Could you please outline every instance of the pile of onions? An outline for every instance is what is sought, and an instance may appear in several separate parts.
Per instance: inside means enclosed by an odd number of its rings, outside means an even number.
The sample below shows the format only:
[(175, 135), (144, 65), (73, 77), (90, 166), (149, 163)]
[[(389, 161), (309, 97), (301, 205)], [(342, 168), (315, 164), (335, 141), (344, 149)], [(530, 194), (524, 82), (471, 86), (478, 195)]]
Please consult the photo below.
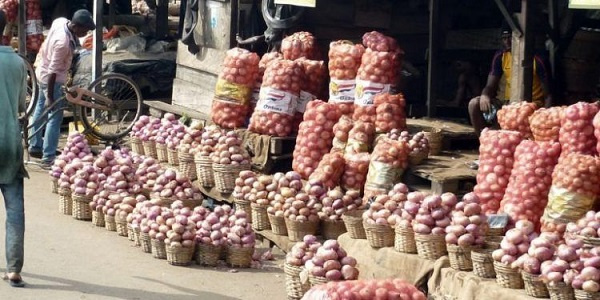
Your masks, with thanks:
[[(49, 173), (52, 177), (56, 178), (60, 178), (64, 172), (65, 166), (76, 158), (89, 160), (91, 156), (91, 150), (89, 146), (86, 137), (77, 132), (69, 135), (67, 139), (66, 143), (61, 154), (56, 158), (52, 167)], [(68, 175), (69, 177), (75, 174), (74, 172)]]
[(514, 154), (516, 148), (522, 140), (522, 134), (516, 131), (500, 130), (494, 130), (484, 129), (480, 137), (479, 158), (479, 167), (476, 179), (478, 184), (474, 187), (474, 192), (480, 199), (485, 214), (487, 215), (496, 213), (500, 207), (500, 203), (504, 195), (514, 163)]
[(544, 231), (556, 231), (563, 232), (568, 221), (575, 221), (584, 215), (588, 210), (592, 209), (595, 200), (600, 191), (600, 179), (597, 172), (600, 168), (600, 159), (594, 156), (575, 153), (565, 155), (562, 155), (552, 174), (552, 185), (549, 192), (548, 203), (546, 207), (542, 221)]
[(600, 291), (600, 247), (596, 247), (589, 250), (580, 251), (580, 264), (576, 267), (580, 268), (574, 268), (564, 275), (565, 281), (568, 285), (570, 283), (574, 289), (595, 293)]
[(600, 212), (588, 211), (584, 216), (575, 223), (570, 224), (569, 229), (568, 227), (568, 232), (577, 236), (581, 236), (591, 238), (596, 238), (600, 237)]
[(597, 153), (596, 150), (597, 140), (594, 134), (593, 120), (599, 109), (598, 105), (593, 103), (580, 102), (567, 107), (561, 120), (561, 127), (559, 133), (559, 141), (562, 147), (562, 154), (565, 155), (574, 152), (585, 154), (593, 155)]
[(180, 200), (200, 200), (204, 198), (197, 187), (193, 186), (190, 180), (184, 175), (172, 169), (166, 169), (164, 173), (158, 176), (152, 190), (155, 198), (162, 198)]
[(559, 141), (559, 133), (561, 125), (561, 116), (564, 111), (564, 107), (552, 107), (550, 108), (541, 108), (537, 110), (533, 113), (529, 119), (530, 127), (533, 137), (535, 141)]
[(365, 196), (368, 197), (372, 196), (371, 191), (381, 191), (386, 192), (393, 187), (394, 184), (399, 181), (404, 170), (407, 166), (408, 157), (410, 150), (407, 143), (400, 141), (396, 141), (385, 138), (377, 143), (371, 155), (371, 160), (365, 186)]
[[(133, 229), (142, 232), (142, 224), (145, 218), (148, 211), (154, 204), (148, 200), (143, 201), (138, 201), (135, 206), (133, 210), (126, 218), (127, 223), (130, 224)], [(148, 233), (149, 229), (150, 228), (144, 223), (146, 231), (143, 233)]]
[(542, 274), (541, 267), (543, 263), (548, 262), (547, 264), (551, 263), (556, 250), (556, 242), (560, 240), (560, 236), (556, 233), (543, 232), (539, 237), (532, 240), (527, 253), (517, 258), (517, 260), (512, 263), (511, 267), (514, 269), (518, 268), (529, 274), (538, 275)]
[(233, 190), (232, 195), (235, 199), (248, 201), (250, 200), (246, 198), (248, 198), (253, 187), (252, 186), (256, 180), (257, 176), (253, 171), (248, 170), (244, 170), (239, 173), (238, 179), (236, 177), (234, 192)]
[(426, 300), (427, 298), (424, 293), (420, 291), (413, 285), (401, 279), (377, 279), (346, 281), (334, 281), (312, 287), (305, 295), (304, 297), (308, 299), (350, 299), (359, 300), (382, 299), (422, 300)]
[(371, 49), (375, 51), (384, 51), (382, 52), (398, 51), (399, 49), (397, 42), (394, 38), (385, 35), (381, 33), (376, 31), (371, 31), (373, 32), (368, 32), (364, 34), (362, 38), (362, 42), (364, 46)]
[(306, 111), (304, 115), (304, 119), (300, 126), (293, 155), (293, 170), (299, 173), (305, 180), (310, 176), (318, 165), (322, 157), (329, 152), (332, 144), (333, 134), (333, 127), (340, 117), (340, 113), (333, 104), (326, 103), (319, 100), (309, 101)]
[(302, 32), (296, 32), (291, 35), (286, 37), (282, 41), (281, 46), (281, 50), (284, 59), (291, 60), (295, 60), (303, 57), (309, 59), (317, 59), (319, 56), (315, 37), (310, 33), (301, 31)]
[(70, 162), (66, 164), (61, 175), (58, 180), (58, 184), (60, 188), (70, 189), (72, 184), (72, 178), (73, 180), (77, 172), (87, 165), (90, 165), (93, 158), (90, 154), (90, 156), (83, 159), (75, 158)]
[(486, 217), (483, 213), (478, 198), (472, 193), (468, 193), (463, 197), (463, 201), (456, 204), (455, 209), (452, 213), (451, 224), (450, 226), (446, 227), (446, 235), (445, 239), (447, 244), (460, 245), (458, 246), (465, 247), (480, 246), (484, 244), (485, 240), (486, 225), (487, 227)]
[(323, 206), (319, 214), (320, 219), (325, 220), (337, 221), (342, 220), (342, 216), (345, 212), (352, 211), (356, 210), (362, 203), (362, 199), (359, 192), (354, 190), (350, 190), (345, 193), (338, 189), (333, 189), (327, 192), (326, 196), (321, 199), (321, 202)]
[(326, 195), (328, 189), (325, 185), (321, 180), (317, 180), (313, 179), (307, 181), (304, 187), (304, 191), (310, 195), (308, 196), (314, 197), (320, 200), (322, 198)]
[(362, 217), (365, 222), (369, 224), (374, 224), (388, 226), (393, 227), (402, 219), (400, 218), (403, 201), (385, 194), (386, 195), (378, 195), (370, 205), (368, 210), (364, 212)]
[(295, 200), (289, 206), (286, 206), (283, 216), (293, 221), (302, 222), (310, 221), (311, 222), (318, 222), (319, 220), (318, 212), (322, 210), (322, 205), (316, 197), (310, 196), (307, 193), (301, 192), (295, 196)]
[(409, 139), (408, 144), (411, 150), (411, 153), (421, 153), (423, 152), (428, 153), (429, 151), (429, 142), (427, 138), (426, 137), (424, 132), (419, 132), (415, 134), (414, 134), (410, 140)]
[(143, 134), (143, 129), (147, 126), (149, 126), (152, 117), (146, 116), (147, 115), (143, 115), (139, 117), (139, 118), (134, 124), (134, 125), (131, 130), (130, 135), (132, 137), (134, 137), (141, 138)]
[(327, 77), (327, 70), (323, 61), (318, 61), (301, 58), (297, 60), (303, 68), (305, 76), (305, 80), (303, 80), (299, 97), (296, 109), (295, 119), (292, 128), (297, 131), (299, 125), (303, 118), (304, 113), (306, 110), (306, 106), (308, 102), (316, 99), (322, 99), (325, 93), (324, 91)]
[[(593, 120), (594, 132), (596, 139), (600, 141), (600, 113), (597, 113)], [(600, 142), (598, 142), (596, 146), (596, 150), (599, 154), (600, 152)]]
[(139, 182), (144, 189), (151, 190), (154, 186), (158, 177), (164, 173), (164, 171), (158, 161), (152, 158), (148, 157), (144, 157), (143, 161), (138, 167), (135, 174)]
[(302, 242), (297, 242), (287, 254), (285, 262), (289, 265), (300, 267), (304, 266), (306, 262), (312, 259), (317, 251), (321, 246), (321, 243), (319, 243), (314, 235), (305, 235)]
[(174, 247), (181, 247), (190, 248), (194, 246), (194, 241), (196, 233), (196, 223), (190, 221), (193, 211), (187, 207), (183, 207), (183, 203), (180, 201), (175, 201), (171, 207), (173, 210), (173, 217), (166, 219), (166, 224), (169, 228), (166, 233), (166, 237), (164, 241), (167, 246)]
[[(124, 192), (137, 193), (141, 187), (138, 183), (135, 173), (136, 169), (131, 156), (122, 156), (119, 151), (114, 154), (115, 159), (113, 164), (108, 164), (107, 168), (110, 168), (110, 173), (104, 184), (104, 189), (113, 192)], [(110, 152), (107, 151), (108, 156)], [(99, 166), (102, 164), (96, 164)]]
[(510, 266), (514, 262), (522, 255), (528, 252), (532, 240), (537, 237), (537, 235), (534, 230), (534, 225), (532, 222), (525, 220), (520, 220), (515, 223), (515, 228), (508, 230), (500, 244), (500, 249), (495, 250), (492, 254), (493, 259), (497, 261)]
[(154, 235), (156, 235), (156, 231), (159, 229), (159, 225), (155, 222), (158, 216), (160, 216), (163, 210), (169, 210), (169, 208), (156, 205), (151, 202), (153, 201), (145, 201), (136, 205), (136, 210), (139, 205), (139, 212), (141, 216), (141, 220), (136, 217), (132, 222), (132, 226), (135, 223), (139, 223), (140, 232), (150, 234), (151, 229), (155, 228)]
[(108, 197), (110, 194), (110, 192), (105, 190), (101, 190), (103, 191), (100, 191), (94, 195), (93, 194), (92, 200), (89, 204), (91, 210), (99, 212), (103, 212), (103, 208), (107, 201), (108, 201)]
[(230, 228), (228, 233), (226, 237), (227, 239), (227, 244), (229, 247), (240, 248), (254, 248), (255, 244), (255, 234), (252, 228), (250, 223), (248, 221), (246, 212), (242, 210), (236, 210), (231, 212), (232, 213), (229, 217), (229, 224)]
[(324, 184), (325, 188), (334, 188), (339, 185), (340, 180), (342, 175), (344, 171), (345, 160), (343, 154), (339, 152), (332, 152), (324, 155), (318, 166), (312, 174), (310, 175), (309, 180), (314, 181), (318, 181)]
[[(118, 193), (113, 193), (109, 194), (103, 206), (102, 206), (98, 203), (96, 207), (96, 210), (101, 209), (104, 215), (111, 216), (115, 217), (118, 209), (123, 200), (124, 199), (130, 197), (130, 194), (127, 192), (122, 192)], [(135, 197), (134, 200), (135, 202)]]
[[(273, 176), (273, 182), (266, 187), (269, 192), (267, 197), (270, 201), (270, 205), (267, 209), (267, 212), (278, 217), (283, 217), (285, 209), (290, 206), (295, 199), (296, 194), (301, 190), (303, 186), (300, 175), (293, 171), (285, 173), (275, 173)], [(275, 191), (271, 190), (275, 187)]]
[(560, 153), (560, 144), (557, 142), (539, 142), (528, 140), (524, 140), (517, 147), (515, 153), (515, 161), (505, 193), (501, 203), (500, 211), (509, 215), (512, 222), (513, 223), (521, 219), (532, 221), (539, 229), (539, 221), (543, 213), (547, 203), (549, 190), (552, 183), (552, 173), (558, 161)]
[[(134, 133), (134, 137), (135, 136), (139, 137), (142, 141), (156, 141), (162, 126), (162, 120), (158, 118), (153, 117), (149, 117), (148, 123), (145, 126), (141, 127), (139, 133)], [(164, 143), (164, 138), (163, 140), (163, 145)]]
[[(419, 211), (421, 204), (426, 196), (424, 193), (417, 191), (408, 193), (408, 189), (405, 185), (403, 186), (407, 188), (403, 192), (405, 195), (406, 201), (402, 201), (401, 208), (401, 219), (398, 225), (406, 229), (412, 229), (412, 222), (415, 218)], [(390, 192), (391, 194), (396, 188), (397, 184)]]
[(250, 121), (249, 130), (260, 134), (282, 137), (288, 136), (292, 133), (295, 114), (302, 85), (305, 80), (305, 77), (303, 65), (299, 62), (287, 60), (279, 60), (273, 62), (268, 65), (265, 72), (257, 105)]
[[(445, 235), (446, 229), (451, 223), (450, 215), (457, 203), (457, 199), (455, 195), (451, 193), (445, 193), (441, 195), (430, 195), (426, 196), (422, 203), (414, 220), (413, 221), (413, 229), (415, 233), (422, 234)], [(473, 208), (473, 210), (468, 212), (477, 212), (477, 209)], [(473, 242), (475, 241), (466, 240), (468, 238), (464, 238), (467, 242)], [(456, 235), (459, 232), (455, 232)]]
[[(265, 175), (258, 176), (251, 171), (241, 171), (239, 178), (236, 179), (236, 188), (234, 188), (235, 195), (234, 197), (255, 203), (261, 205), (267, 205), (271, 202), (268, 198), (269, 192), (267, 187), (272, 191), (276, 191), (277, 184), (273, 182), (273, 178), (271, 176)], [(242, 187), (236, 190), (240, 192), (235, 191), (238, 185)]]
[(194, 156), (199, 149), (202, 141), (202, 137), (203, 131), (198, 129), (192, 128), (186, 128), (185, 133), (178, 146), (178, 151), (182, 153), (186, 153), (190, 154)]
[(99, 187), (98, 182), (98, 178), (97, 169), (93, 165), (89, 164), (84, 166), (74, 174), (71, 178), (71, 190), (73, 195), (87, 196), (91, 197), (96, 194), (97, 190)]
[(186, 134), (186, 127), (181, 123), (177, 122), (172, 128), (169, 135), (165, 140), (168, 149), (176, 150), (184, 137)]
[(227, 205), (216, 206), (213, 211), (207, 215), (205, 219), (201, 222), (196, 223), (196, 242), (207, 245), (220, 246), (226, 245), (227, 241), (227, 237), (230, 231), (229, 222), (229, 218), (232, 211), (231, 207)]
[(249, 117), (251, 116), (254, 110), (259, 99), (260, 88), (262, 84), (263, 77), (267, 66), (274, 61), (284, 59), (280, 52), (268, 52), (263, 55), (259, 62), (259, 66), (258, 73), (249, 106)]
[[(160, 126), (156, 126), (156, 124), (154, 124), (147, 129), (147, 134), (150, 135), (149, 141), (153, 139), (157, 144), (166, 145), (168, 140), (171, 140), (170, 137), (173, 134), (175, 126), (178, 126), (178, 130), (181, 131), (184, 129), (182, 124), (178, 121), (175, 115), (171, 113), (166, 113), (160, 121)], [(159, 127), (156, 130), (155, 127)]]
[(226, 52), (223, 69), (219, 75), (215, 90), (215, 96), (211, 110), (212, 119), (215, 124), (227, 129), (232, 129), (241, 127), (245, 124), (248, 113), (248, 104), (252, 96), (252, 91), (255, 85), (259, 67), (259, 56), (244, 49), (238, 48), (232, 48)]
[(210, 155), (211, 160), (216, 164), (235, 165), (245, 165), (250, 164), (250, 157), (246, 150), (242, 146), (242, 140), (239, 136), (235, 131), (231, 131), (220, 137), (217, 144), (214, 148), (214, 151)]
[(542, 262), (540, 267), (542, 278), (545, 282), (551, 285), (555, 285), (564, 282), (570, 285), (576, 274), (583, 269), (583, 262), (580, 258), (581, 250), (583, 243), (580, 239), (567, 239), (565, 244), (558, 245), (554, 259), (550, 261)]
[(334, 137), (332, 144), (332, 151), (344, 151), (349, 139), (349, 131), (353, 128), (354, 124), (351, 117), (347, 115), (342, 115), (338, 121), (333, 127)]
[(341, 179), (341, 187), (346, 190), (354, 190), (362, 193), (363, 188), (365, 183), (370, 161), (370, 157), (369, 153), (359, 153), (355, 154), (345, 154), (345, 163), (344, 172)]
[(151, 239), (155, 239), (160, 241), (164, 241), (167, 237), (167, 233), (170, 229), (166, 222), (169, 219), (175, 217), (172, 209), (164, 207), (159, 207), (153, 206), (148, 218), (147, 225), (150, 229), (148, 233)]
[(405, 109), (406, 103), (404, 97), (401, 93), (393, 95), (384, 93), (376, 96), (375, 95), (374, 102), (376, 108), (375, 123), (377, 133), (387, 133), (394, 129), (404, 130), (406, 127), (406, 116)]
[(348, 141), (345, 150), (345, 154), (352, 154), (364, 152), (369, 152), (375, 136), (375, 127), (373, 123), (360, 121), (355, 121), (353, 126), (348, 135)]
[(123, 198), (121, 202), (115, 205), (115, 216), (122, 220), (127, 219), (129, 215), (133, 212), (137, 205), (137, 204), (148, 200), (145, 196), (141, 195), (135, 196), (128, 195)]
[(332, 281), (347, 280), (357, 280), (360, 271), (356, 268), (357, 261), (352, 257), (348, 256), (346, 252), (339, 244), (336, 240), (327, 240), (318, 249), (312, 258), (305, 263), (305, 267), (313, 276), (324, 277), (328, 280)]
[(208, 157), (214, 151), (214, 147), (218, 144), (219, 138), (225, 134), (225, 132), (217, 126), (212, 125), (207, 127), (201, 136), (200, 145), (197, 150), (196, 156), (201, 157)]
[(329, 101), (335, 104), (339, 109), (341, 114), (350, 116), (353, 112), (354, 106), (356, 84), (355, 79), (360, 66), (362, 57), (366, 49), (360, 44), (355, 45), (348, 41), (335, 41), (330, 43), (328, 68), (329, 68), (330, 83), (329, 90)]
[(19, 2), (16, 0), (0, 0), (0, 10), (5, 12), (7, 20), (6, 19), (7, 23), (12, 23), (16, 20), (18, 12), (18, 6)]
[(537, 108), (536, 103), (526, 102), (522, 101), (517, 103), (512, 104), (503, 106), (497, 113), (498, 122), (501, 128), (505, 130), (511, 130), (521, 132), (524, 138), (532, 138), (532, 133), (530, 127), (530, 118), (533, 114)]

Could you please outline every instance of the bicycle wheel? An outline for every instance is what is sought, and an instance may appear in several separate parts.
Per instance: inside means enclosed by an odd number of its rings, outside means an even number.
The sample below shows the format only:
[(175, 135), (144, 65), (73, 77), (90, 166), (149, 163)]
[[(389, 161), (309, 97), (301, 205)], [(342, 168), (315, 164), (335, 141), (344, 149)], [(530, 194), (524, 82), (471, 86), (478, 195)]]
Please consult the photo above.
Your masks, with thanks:
[[(80, 117), (86, 131), (99, 138), (106, 141), (114, 141), (123, 137), (129, 133), (139, 116), (142, 102), (142, 95), (138, 86), (128, 77), (124, 75), (115, 73), (109, 73), (101, 76), (90, 84), (88, 88), (89, 90), (113, 100), (112, 106), (107, 110), (101, 110), (80, 106)], [(84, 100), (99, 104), (103, 104), (92, 98)]]
[(39, 90), (38, 82), (35, 74), (35, 70), (33, 66), (25, 56), (20, 55), (24, 62), (26, 67), (27, 81), (27, 90), (25, 112), (20, 116), (23, 118), (29, 118), (33, 113), (36, 104), (38, 100)]

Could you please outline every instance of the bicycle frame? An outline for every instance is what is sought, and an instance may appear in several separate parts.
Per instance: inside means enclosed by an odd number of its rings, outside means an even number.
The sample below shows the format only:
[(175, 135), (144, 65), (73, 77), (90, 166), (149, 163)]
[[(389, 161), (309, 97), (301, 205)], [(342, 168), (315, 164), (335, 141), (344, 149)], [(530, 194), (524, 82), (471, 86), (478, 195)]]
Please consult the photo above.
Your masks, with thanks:
[[(79, 87), (65, 87), (65, 96), (67, 101), (79, 106), (83, 106), (94, 109), (105, 110), (109, 110), (113, 103), (112, 100), (102, 95), (93, 92), (87, 89)], [(105, 104), (105, 105), (96, 104), (82, 99), (83, 96), (87, 96)]]

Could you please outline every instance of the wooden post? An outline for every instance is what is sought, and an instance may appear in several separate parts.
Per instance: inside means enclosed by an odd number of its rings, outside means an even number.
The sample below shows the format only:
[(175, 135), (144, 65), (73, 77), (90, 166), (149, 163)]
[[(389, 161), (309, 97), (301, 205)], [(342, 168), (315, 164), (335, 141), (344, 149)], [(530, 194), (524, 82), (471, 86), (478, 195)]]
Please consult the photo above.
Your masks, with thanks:
[(166, 0), (158, 0), (157, 2), (156, 17), (156, 37), (160, 39), (166, 37), (168, 34), (168, 1)]
[(430, 0), (429, 36), (428, 57), (428, 79), (427, 102), (427, 117), (433, 117), (436, 113), (436, 106), (438, 82), (436, 78), (437, 74), (438, 55), (439, 49), (439, 36), (440, 0)]
[(109, 29), (113, 27), (115, 24), (115, 14), (116, 16), (115, 7), (115, 2), (114, 0), (109, 2), (109, 12), (108, 23), (108, 27)]
[(21, 55), (26, 55), (27, 51), (26, 50), (26, 5), (25, 0), (19, 0), (18, 13), (18, 39), (19, 41), (18, 50)]
[(533, 21), (533, 15), (535, 7), (531, 2), (531, 0), (521, 0), (522, 6), (521, 21), (524, 34), (523, 56), (522, 57), (521, 66), (523, 74), (521, 97), (519, 100), (532, 100), (533, 71), (534, 47), (534, 33), (532, 21)]
[(93, 81), (102, 75), (102, 62), (103, 40), (102, 41), (103, 33), (103, 23), (102, 19), (103, 15), (103, 4), (104, 0), (94, 0), (93, 11), (94, 20), (96, 27), (94, 31), (93, 37), (92, 62), (92, 81)]

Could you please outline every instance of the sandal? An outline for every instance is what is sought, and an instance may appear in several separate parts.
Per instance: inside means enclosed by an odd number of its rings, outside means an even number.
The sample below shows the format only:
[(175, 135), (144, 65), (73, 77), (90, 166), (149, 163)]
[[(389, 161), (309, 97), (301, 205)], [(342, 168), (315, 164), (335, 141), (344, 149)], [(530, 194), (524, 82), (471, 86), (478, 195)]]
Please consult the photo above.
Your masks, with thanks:
[(25, 285), (25, 283), (20, 275), (16, 275), (16, 278), (9, 278), (8, 274), (5, 273), (2, 279), (4, 280), (8, 280), (11, 287), (18, 287), (16, 288), (24, 287)]

